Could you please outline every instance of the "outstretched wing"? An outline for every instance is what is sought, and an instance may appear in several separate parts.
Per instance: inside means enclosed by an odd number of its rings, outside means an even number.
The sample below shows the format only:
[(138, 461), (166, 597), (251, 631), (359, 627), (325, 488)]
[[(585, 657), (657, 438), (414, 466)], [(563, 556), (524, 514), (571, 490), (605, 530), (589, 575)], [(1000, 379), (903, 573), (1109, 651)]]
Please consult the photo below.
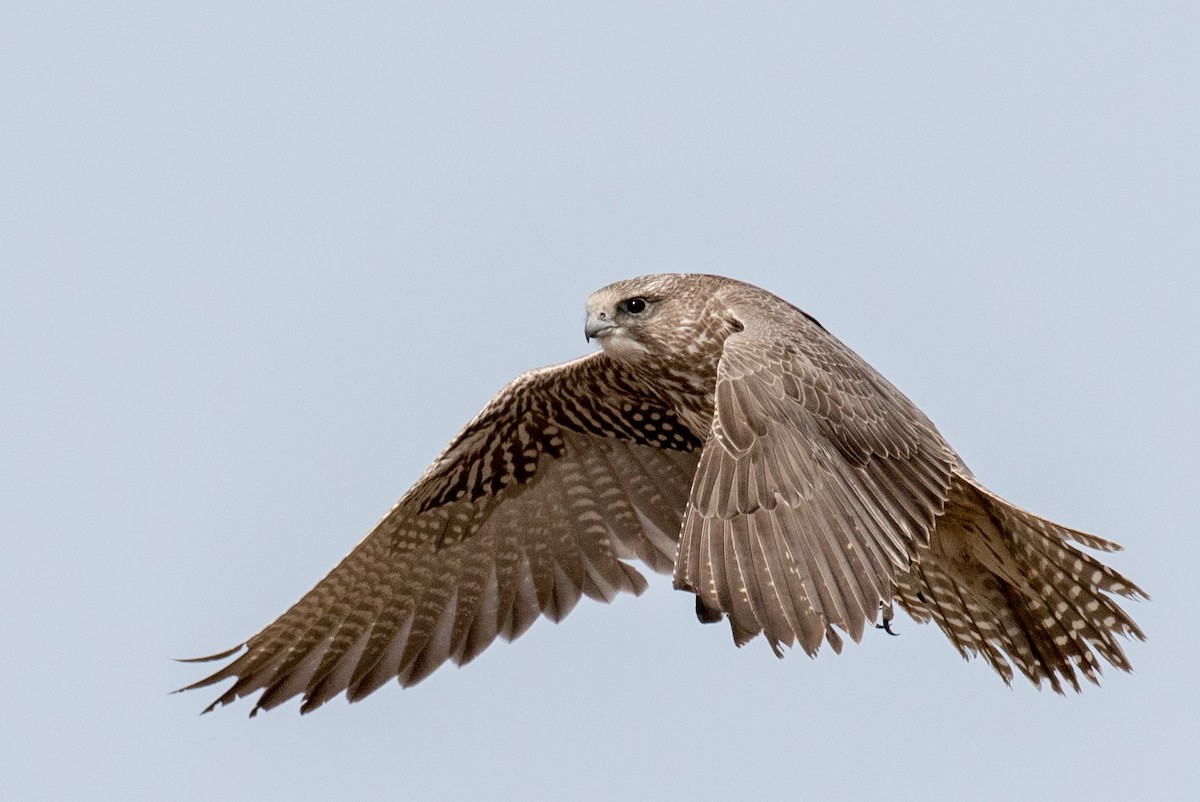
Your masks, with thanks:
[(726, 339), (717, 374), (715, 416), (700, 461), (682, 532), (674, 585), (697, 593), (704, 606), (728, 613), (739, 644), (763, 631), (778, 654), (780, 645), (798, 643), (812, 655), (826, 637), (836, 651), (842, 644), (834, 626), (858, 640), (883, 603), (891, 599), (897, 574), (906, 570), (928, 538), (946, 502), (955, 456), (929, 421), (914, 405), (860, 358), (801, 311), (781, 302), (773, 305), (731, 304), (730, 313), (743, 328)]
[(354, 702), (396, 676), (403, 685), (416, 684), (449, 658), (462, 665), (475, 657), (499, 635), (511, 641), (542, 615), (560, 621), (583, 595), (609, 602), (620, 591), (641, 593), (646, 580), (624, 560), (636, 557), (658, 572), (671, 570), (678, 534), (701, 443), (679, 420), (602, 353), (525, 374), (510, 384), (463, 430), (389, 514), (329, 575), (275, 622), (241, 646), (208, 659), (223, 659), (246, 647), (234, 661), (189, 689), (236, 677), (234, 684), (207, 709), (261, 691), (254, 711), (271, 708), (300, 693), (305, 713), (345, 690)]

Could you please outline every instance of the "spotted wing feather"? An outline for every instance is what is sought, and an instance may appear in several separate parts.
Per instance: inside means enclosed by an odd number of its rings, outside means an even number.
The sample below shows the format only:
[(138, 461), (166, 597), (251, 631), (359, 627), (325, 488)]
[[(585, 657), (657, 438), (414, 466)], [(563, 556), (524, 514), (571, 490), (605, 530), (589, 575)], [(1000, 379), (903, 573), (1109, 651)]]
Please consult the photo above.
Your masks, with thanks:
[(862, 360), (800, 311), (780, 302), (774, 306), (731, 307), (742, 329), (726, 339), (718, 368), (712, 433), (703, 451), (682, 531), (674, 584), (697, 593), (704, 606), (728, 613), (739, 644), (763, 632), (774, 649), (797, 642), (812, 655), (824, 639), (839, 650), (842, 631), (857, 641), (891, 595), (896, 577), (905, 571), (929, 536), (946, 502), (954, 456), (935, 429), (915, 407)]

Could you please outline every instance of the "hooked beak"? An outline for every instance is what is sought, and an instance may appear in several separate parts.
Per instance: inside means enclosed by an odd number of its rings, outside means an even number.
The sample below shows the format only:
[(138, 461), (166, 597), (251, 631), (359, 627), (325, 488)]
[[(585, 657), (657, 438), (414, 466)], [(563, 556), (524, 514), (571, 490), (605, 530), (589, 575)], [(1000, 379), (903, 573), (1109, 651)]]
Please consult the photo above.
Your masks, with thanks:
[(589, 312), (587, 320), (585, 324), (585, 337), (588, 342), (593, 338), (599, 338), (608, 335), (613, 329), (617, 328), (617, 324), (610, 320), (602, 313)]

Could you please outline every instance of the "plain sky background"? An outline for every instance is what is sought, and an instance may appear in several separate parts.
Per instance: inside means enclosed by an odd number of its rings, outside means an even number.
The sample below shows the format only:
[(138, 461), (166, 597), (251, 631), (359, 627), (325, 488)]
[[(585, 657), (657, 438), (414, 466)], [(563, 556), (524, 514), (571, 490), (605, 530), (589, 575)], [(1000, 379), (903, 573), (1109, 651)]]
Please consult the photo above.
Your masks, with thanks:
[[(8, 799), (736, 798), (743, 795), (813, 799), (1185, 799), (1200, 783), (1198, 456), (1200, 452), (1200, 4), (1186, 3), (336, 3), (0, 3), (0, 683), (7, 690), (0, 731), (0, 795)], [(359, 705), (338, 699), (303, 719), (292, 704), (248, 721), (249, 703), (197, 716), (217, 691), (168, 695), (206, 671), (170, 660), (227, 649), (269, 623), (351, 549), (492, 393), (521, 371), (583, 354), (583, 300), (614, 279), (661, 271), (715, 271), (759, 284), (807, 309), (925, 408), (985, 483), (1022, 506), (1125, 544), (1110, 560), (1154, 597), (1130, 608), (1151, 639), (1128, 646), (1136, 671), (1064, 699), (1019, 682), (1010, 691), (983, 662), (964, 663), (938, 630), (900, 618), (898, 639), (873, 632), (839, 656), (774, 658), (763, 641), (736, 650), (727, 628), (698, 625), (690, 597), (655, 575), (649, 593), (607, 606), (585, 601), (558, 627), (543, 620), (515, 644), (498, 643), (465, 669), (445, 668), (414, 690), (388, 685)]]

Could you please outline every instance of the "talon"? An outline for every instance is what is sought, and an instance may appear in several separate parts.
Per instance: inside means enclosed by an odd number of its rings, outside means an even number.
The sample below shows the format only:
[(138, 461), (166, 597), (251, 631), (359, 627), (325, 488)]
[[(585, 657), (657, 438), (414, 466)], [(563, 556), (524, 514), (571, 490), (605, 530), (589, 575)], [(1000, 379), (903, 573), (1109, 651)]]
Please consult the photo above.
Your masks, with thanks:
[(875, 625), (875, 629), (881, 629), (891, 636), (898, 636), (899, 633), (892, 630), (890, 625), (894, 616), (892, 604), (881, 602), (880, 607), (882, 623)]

